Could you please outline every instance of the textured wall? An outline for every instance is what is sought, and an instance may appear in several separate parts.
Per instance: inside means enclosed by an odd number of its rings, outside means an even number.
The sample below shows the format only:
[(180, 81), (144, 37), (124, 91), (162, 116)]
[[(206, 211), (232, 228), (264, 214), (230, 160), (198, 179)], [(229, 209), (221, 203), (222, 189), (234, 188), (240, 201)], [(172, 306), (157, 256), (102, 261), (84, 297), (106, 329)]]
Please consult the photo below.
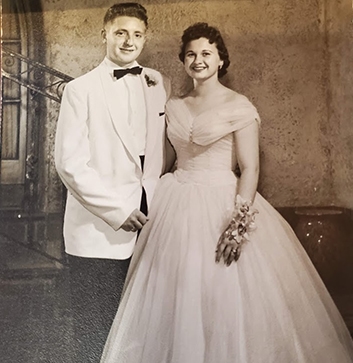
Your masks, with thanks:
[(327, 10), (327, 26), (329, 58), (330, 86), (328, 89), (329, 105), (329, 123), (331, 130), (331, 142), (332, 158), (334, 162), (333, 174), (334, 178), (334, 186), (337, 196), (337, 204), (353, 209), (353, 67), (353, 20), (352, 4), (347, 1), (337, 1), (334, 3), (329, 3)]
[[(179, 42), (183, 29), (197, 21), (206, 21), (218, 27), (223, 34), (230, 53), (231, 65), (223, 82), (235, 90), (248, 96), (257, 106), (263, 121), (261, 137), (262, 163), (260, 182), (260, 192), (276, 206), (323, 205), (340, 204), (349, 192), (348, 174), (352, 171), (352, 161), (344, 168), (335, 168), (335, 158), (343, 158), (342, 162), (347, 162), (348, 154), (342, 152), (349, 144), (352, 149), (352, 138), (341, 144), (340, 149), (333, 152), (332, 147), (339, 135), (332, 130), (331, 124), (335, 118), (341, 123), (341, 132), (350, 132), (348, 117), (342, 122), (342, 112), (338, 106), (341, 101), (347, 102), (342, 89), (335, 105), (335, 112), (329, 116), (328, 105), (329, 97), (329, 75), (338, 74), (334, 82), (339, 83), (343, 79), (342, 67), (348, 68), (349, 62), (342, 62), (342, 54), (335, 54), (335, 66), (330, 67), (328, 45), (326, 14), (324, 1), (286, 0), (180, 1), (149, 0), (140, 2), (148, 9), (150, 20), (149, 40), (139, 63), (155, 68), (168, 75), (172, 80), (175, 95), (182, 93), (191, 86), (178, 59)], [(99, 63), (104, 55), (104, 49), (100, 36), (101, 21), (106, 9), (113, 2), (93, 0), (71, 2), (71, 0), (43, 0), (43, 9), (47, 64), (75, 77), (86, 72)], [(48, 180), (57, 185), (57, 177), (53, 167), (51, 141), (48, 141)], [(330, 33), (332, 45), (337, 34), (342, 51), (347, 41), (343, 39), (343, 29), (339, 25), (339, 32)], [(331, 24), (340, 23), (341, 12), (331, 9)], [(50, 121), (47, 130), (48, 140), (52, 140), (55, 132), (55, 122)], [(344, 112), (352, 111), (351, 102)], [(352, 84), (345, 80), (345, 88)], [(59, 192), (57, 186), (52, 193)]]

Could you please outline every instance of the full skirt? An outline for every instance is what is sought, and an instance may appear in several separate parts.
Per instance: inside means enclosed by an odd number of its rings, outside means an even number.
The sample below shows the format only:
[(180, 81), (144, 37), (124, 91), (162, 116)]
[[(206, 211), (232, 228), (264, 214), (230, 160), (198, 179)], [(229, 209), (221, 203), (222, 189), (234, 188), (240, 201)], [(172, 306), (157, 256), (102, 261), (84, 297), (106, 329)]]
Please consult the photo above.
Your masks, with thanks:
[(259, 212), (256, 217), (257, 228), (251, 235), (251, 239), (244, 247), (239, 260), (228, 267), (223, 262), (215, 263), (215, 250), (219, 237), (228, 225), (233, 210), (237, 180), (232, 172), (190, 172), (178, 170), (173, 174), (167, 174), (160, 181), (150, 211), (150, 221), (145, 225), (137, 243), (124, 288), (124, 293), (107, 341), (101, 363), (299, 363), (344, 363), (353, 362), (353, 347), (351, 338), (341, 316), (311, 262), (291, 228), (275, 209), (258, 193), (253, 204)]

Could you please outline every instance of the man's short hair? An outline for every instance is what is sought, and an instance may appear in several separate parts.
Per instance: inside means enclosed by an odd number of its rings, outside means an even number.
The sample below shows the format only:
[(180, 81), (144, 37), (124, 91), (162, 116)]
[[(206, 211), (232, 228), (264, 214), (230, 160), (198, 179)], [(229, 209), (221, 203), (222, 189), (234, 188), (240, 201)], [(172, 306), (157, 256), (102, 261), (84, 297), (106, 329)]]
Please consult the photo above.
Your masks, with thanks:
[(148, 21), (147, 12), (145, 8), (140, 4), (133, 2), (129, 2), (125, 3), (118, 3), (111, 6), (107, 11), (104, 17), (103, 24), (104, 26), (109, 22), (120, 16), (134, 17), (144, 22), (145, 26), (148, 27)]

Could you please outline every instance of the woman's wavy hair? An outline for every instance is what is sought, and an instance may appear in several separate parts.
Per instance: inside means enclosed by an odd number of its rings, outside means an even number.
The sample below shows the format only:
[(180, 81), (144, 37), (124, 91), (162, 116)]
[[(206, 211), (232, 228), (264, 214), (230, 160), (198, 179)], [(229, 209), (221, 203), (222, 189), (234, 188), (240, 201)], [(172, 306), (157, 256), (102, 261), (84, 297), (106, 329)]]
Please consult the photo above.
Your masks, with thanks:
[(181, 41), (182, 41), (181, 48), (179, 55), (179, 59), (184, 63), (185, 57), (185, 51), (187, 44), (191, 41), (196, 40), (202, 38), (207, 38), (210, 44), (215, 44), (217, 48), (220, 58), (223, 62), (222, 67), (218, 71), (218, 76), (221, 77), (227, 73), (227, 69), (230, 63), (228, 51), (226, 47), (223, 39), (219, 30), (216, 28), (208, 25), (208, 23), (203, 22), (199, 22), (192, 25), (185, 30), (182, 36)]

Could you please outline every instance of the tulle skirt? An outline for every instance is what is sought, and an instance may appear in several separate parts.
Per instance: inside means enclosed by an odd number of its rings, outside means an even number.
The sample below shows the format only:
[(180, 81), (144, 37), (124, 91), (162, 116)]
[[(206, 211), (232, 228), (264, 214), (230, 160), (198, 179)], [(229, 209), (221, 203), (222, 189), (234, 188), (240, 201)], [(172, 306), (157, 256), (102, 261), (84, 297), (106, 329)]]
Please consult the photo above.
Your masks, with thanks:
[(145, 225), (138, 241), (129, 270), (122, 299), (105, 347), (101, 362), (108, 363), (327, 363), (344, 363), (353, 362), (353, 344), (348, 331), (336, 307), (308, 257), (289, 225), (260, 194), (256, 195), (254, 206), (259, 212), (256, 217), (257, 229), (251, 234), (251, 239), (244, 247), (239, 260), (228, 267), (222, 262), (215, 263), (215, 251), (218, 239), (229, 223), (234, 203), (237, 179), (231, 171), (206, 172), (177, 170), (174, 174), (167, 174), (160, 180), (149, 214), (150, 221)]

